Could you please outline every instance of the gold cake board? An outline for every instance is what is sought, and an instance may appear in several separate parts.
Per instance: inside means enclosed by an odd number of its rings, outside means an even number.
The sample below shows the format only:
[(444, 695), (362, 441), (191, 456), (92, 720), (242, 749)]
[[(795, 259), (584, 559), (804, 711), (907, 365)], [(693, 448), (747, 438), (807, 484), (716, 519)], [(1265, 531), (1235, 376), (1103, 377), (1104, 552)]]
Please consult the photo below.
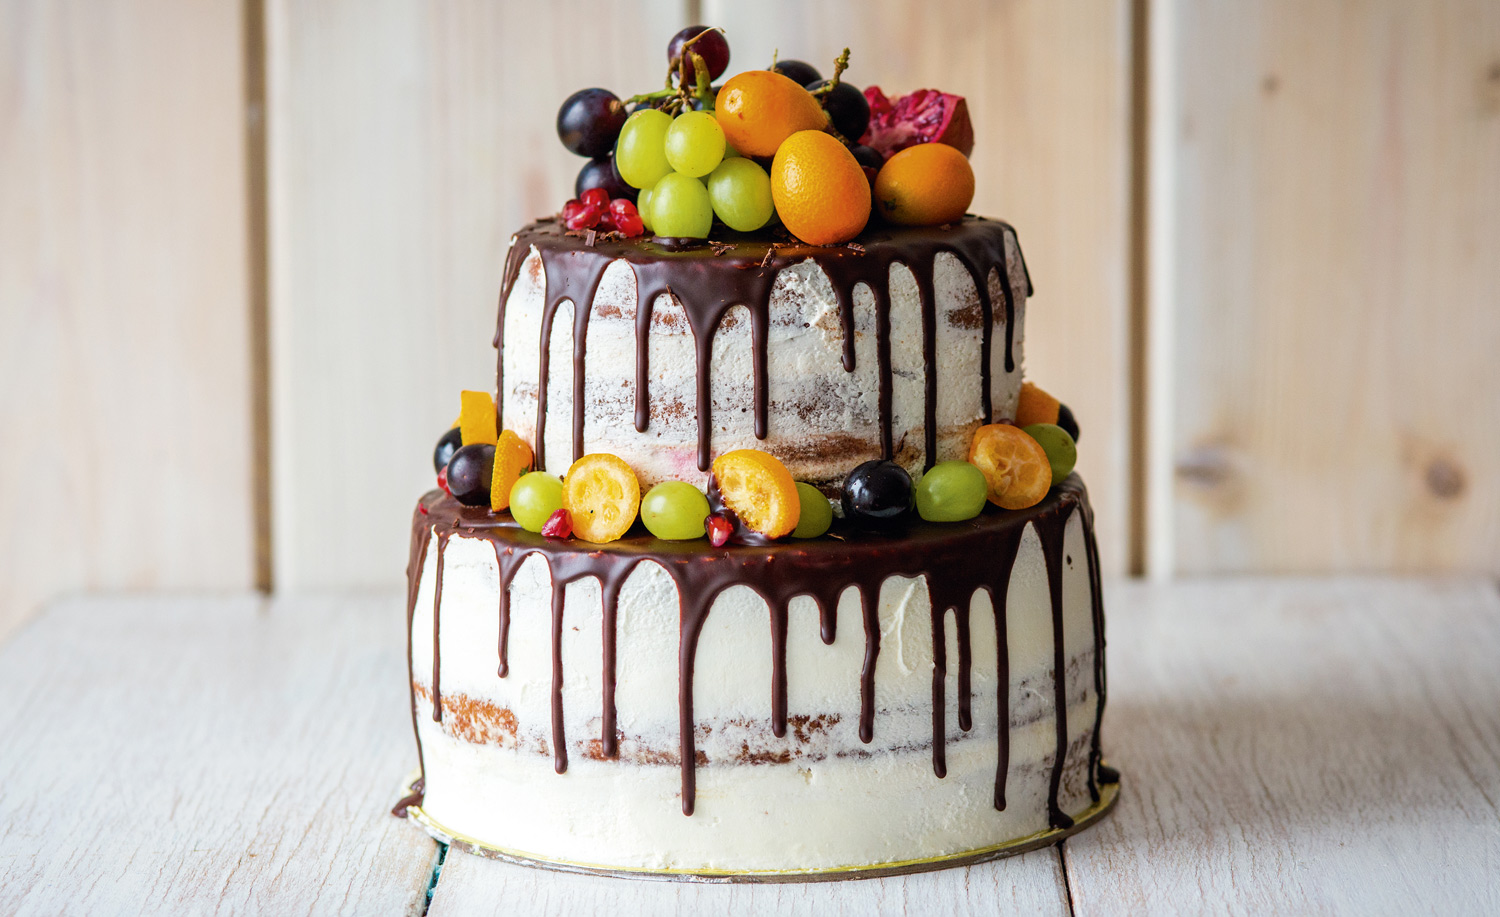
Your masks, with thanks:
[[(639, 879), (711, 883), (812, 882), (887, 877), (983, 863), (1051, 846), (1095, 824), (1112, 810), (1118, 798), (1119, 783), (1099, 785), (1099, 800), (1077, 816), (1072, 827), (1046, 830), (992, 846), (936, 857), (848, 867), (833, 867), (805, 870), (742, 870), (621, 868), (562, 860), (491, 845), (452, 831), (431, 817), (419, 806), (409, 806), (406, 813), (436, 839), (469, 853), (514, 864), (577, 874)], [(418, 775), (414, 773), (403, 785), (402, 796), (410, 795)]]

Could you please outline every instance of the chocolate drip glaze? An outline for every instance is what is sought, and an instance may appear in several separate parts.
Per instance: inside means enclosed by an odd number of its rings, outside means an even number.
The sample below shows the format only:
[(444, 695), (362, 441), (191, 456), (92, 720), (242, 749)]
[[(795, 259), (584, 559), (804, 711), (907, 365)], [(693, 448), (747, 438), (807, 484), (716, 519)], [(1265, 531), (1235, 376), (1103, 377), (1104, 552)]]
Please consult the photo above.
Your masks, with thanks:
[(425, 764), (418, 721), (418, 713), (416, 701), (413, 650), (411, 638), (416, 603), (423, 568), (430, 539), (430, 530), (425, 521), (427, 514), (424, 499), (413, 513), (414, 535), (410, 542), (408, 563), (406, 573), (408, 582), (406, 631), (408, 638), (408, 681), (411, 691), (411, 716), (418, 752), (421, 777), (414, 783), (412, 793), (398, 801), (391, 814), (405, 818), (409, 806), (421, 806), (424, 798)]
[(442, 710), (440, 684), (441, 656), (440, 651), (440, 615), (443, 586), (444, 556), (450, 533), (441, 533), (438, 537), (438, 547), (434, 587), (432, 648), (433, 652), (432, 671), (432, 719), (436, 722), (442, 722)]
[[(934, 648), (933, 719), (933, 769), (940, 778), (945, 772), (946, 613), (955, 611), (959, 652), (959, 726), (967, 731), (972, 718), (969, 679), (972, 657), (969, 621), (970, 599), (982, 588), (992, 597), (999, 645), (999, 738), (994, 807), (1004, 809), (1009, 752), (1009, 673), (1006, 598), (1021, 537), (1029, 522), (1039, 535), (1049, 582), (1054, 640), (1054, 677), (1058, 744), (1049, 787), (1049, 818), (1055, 827), (1072, 823), (1058, 804), (1067, 733), (1061, 580), (1067, 519), (1078, 510), (1088, 548), (1097, 691), (1102, 691), (1103, 618), (1091, 515), (1081, 480), (1071, 475), (1034, 508), (1010, 512), (988, 507), (979, 518), (964, 523), (916, 524), (898, 537), (837, 528), (837, 538), (711, 549), (703, 542), (663, 542), (638, 531), (610, 545), (550, 540), (523, 530), (507, 516), (463, 506), (435, 491), (425, 496), (415, 518), (408, 593), (408, 633), (429, 541), (436, 535), (439, 545), (438, 577), (444, 543), (456, 533), (494, 542), (502, 596), (501, 647), (508, 627), (506, 591), (521, 563), (532, 554), (542, 554), (552, 574), (552, 744), (558, 773), (568, 766), (561, 691), (564, 680), (561, 649), (566, 584), (591, 576), (601, 582), (604, 628), (602, 744), (606, 758), (618, 755), (614, 705), (616, 612), (620, 588), (641, 561), (657, 562), (673, 580), (679, 596), (679, 712), (682, 809), (689, 816), (694, 809), (697, 756), (692, 685), (698, 640), (714, 600), (729, 587), (743, 584), (758, 593), (769, 606), (773, 659), (771, 698), (773, 733), (786, 734), (786, 656), (789, 604), (796, 596), (810, 596), (820, 611), (820, 633), (827, 642), (834, 638), (829, 622), (845, 589), (855, 588), (861, 604), (866, 643), (861, 679), (860, 740), (873, 740), (875, 672), (880, 646), (878, 603), (881, 586), (889, 576), (925, 577), (931, 602)], [(1104, 700), (1100, 692), (1088, 768), (1090, 787), (1115, 778), (1099, 764), (1097, 733)], [(432, 697), (440, 707), (435, 640)], [(416, 727), (416, 683), (412, 677), (412, 710)]]
[(670, 243), (666, 240), (593, 240), (569, 234), (554, 220), (542, 220), (519, 231), (508, 255), (497, 323), (497, 391), (504, 402), (503, 358), (506, 303), (533, 246), (540, 255), (546, 286), (540, 331), (536, 443), (537, 467), (545, 467), (545, 427), (553, 317), (563, 299), (574, 302), (573, 458), (583, 454), (583, 414), (587, 327), (599, 282), (609, 265), (618, 259), (630, 264), (636, 279), (636, 381), (634, 419), (638, 432), (649, 426), (649, 337), (655, 301), (668, 293), (680, 302), (695, 339), (696, 403), (699, 469), (709, 468), (712, 428), (710, 362), (713, 338), (726, 312), (735, 305), (748, 309), (752, 336), (755, 435), (763, 440), (768, 434), (770, 295), (778, 272), (811, 258), (831, 280), (843, 325), (842, 367), (855, 370), (853, 291), (863, 283), (874, 296), (881, 447), (884, 458), (893, 457), (889, 273), (894, 263), (905, 263), (916, 279), (922, 313), (925, 368), (925, 468), (936, 462), (937, 321), (932, 272), (937, 253), (950, 252), (967, 268), (975, 284), (981, 316), (981, 412), (986, 422), (992, 419), (991, 360), (994, 317), (989, 288), (990, 271), (998, 271), (1004, 298), (1005, 369), (1014, 372), (1015, 295), (1007, 266), (1005, 239), (1015, 231), (1003, 223), (969, 216), (954, 225), (913, 228), (888, 227), (869, 231), (847, 246), (821, 247), (776, 242), (762, 235), (730, 236), (721, 243)]
[[(1009, 690), (1010, 677), (1008, 631), (1008, 588), (991, 594), (997, 637), (998, 670), (997, 675), (997, 710), (1008, 711), (1010, 707)], [(1008, 583), (1011, 575), (1024, 529), (1016, 526), (1008, 533), (1008, 537), (998, 540), (993, 558), (997, 578)], [(994, 807), (1002, 812), (1007, 806), (1005, 792), (1009, 766), (1010, 730), (1002, 727), (997, 734), (997, 761), (994, 800)], [(1097, 591), (1099, 583), (1095, 579), (1090, 586)], [(1080, 507), (1087, 507), (1087, 500), (1079, 502)]]

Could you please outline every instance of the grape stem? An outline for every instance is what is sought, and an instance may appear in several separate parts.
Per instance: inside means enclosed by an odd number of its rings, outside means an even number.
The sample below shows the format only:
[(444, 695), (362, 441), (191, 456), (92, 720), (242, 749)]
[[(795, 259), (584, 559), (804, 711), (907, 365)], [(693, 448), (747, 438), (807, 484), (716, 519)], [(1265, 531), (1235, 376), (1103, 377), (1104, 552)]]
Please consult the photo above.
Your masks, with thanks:
[(715, 110), (715, 99), (711, 88), (707, 65), (699, 54), (695, 51), (688, 51), (689, 58), (693, 66), (696, 79), (696, 95), (703, 105), (703, 110), (711, 112)]
[[(833, 77), (816, 90), (812, 90), (812, 94), (826, 110), (826, 98), (839, 83), (842, 73), (848, 68), (850, 53), (850, 49), (846, 47), (835, 61)], [(842, 135), (833, 125), (831, 121), (825, 130), (847, 146), (854, 145), (852, 141)]]
[(849, 66), (850, 49), (846, 47), (835, 61), (833, 77), (811, 93), (816, 97), (821, 98), (828, 95), (839, 83), (842, 74)]

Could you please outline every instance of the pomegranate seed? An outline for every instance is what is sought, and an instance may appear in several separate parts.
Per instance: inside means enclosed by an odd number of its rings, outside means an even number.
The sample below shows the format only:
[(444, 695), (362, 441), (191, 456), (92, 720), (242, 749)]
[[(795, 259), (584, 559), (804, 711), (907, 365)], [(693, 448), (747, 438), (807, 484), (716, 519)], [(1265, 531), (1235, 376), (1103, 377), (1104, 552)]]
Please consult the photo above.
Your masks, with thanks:
[(584, 206), (593, 208), (603, 211), (610, 207), (610, 199), (607, 191), (597, 187), (586, 190), (581, 197), (581, 201)]
[(567, 229), (580, 231), (594, 228), (605, 213), (605, 208), (576, 200), (570, 200), (564, 206), (562, 212), (562, 219)]
[(573, 533), (573, 528), (570, 515), (566, 509), (558, 509), (549, 518), (540, 532), (546, 537), (564, 539), (571, 537)]
[(707, 517), (705, 524), (706, 532), (713, 547), (721, 547), (727, 543), (733, 528), (727, 518), (718, 514), (714, 514)]
[(611, 202), (609, 215), (616, 231), (627, 237), (634, 237), (644, 233), (644, 225), (634, 204), (626, 198), (620, 198)]
[(425, 504), (419, 503), (419, 509), (422, 514), (425, 515), (429, 514), (429, 510)]
[(619, 231), (619, 229), (613, 211), (604, 211), (596, 228), (602, 232)]
[(447, 494), (451, 496), (451, 491), (448, 484), (447, 477), (447, 471), (446, 466), (438, 471), (437, 482), (440, 488)]

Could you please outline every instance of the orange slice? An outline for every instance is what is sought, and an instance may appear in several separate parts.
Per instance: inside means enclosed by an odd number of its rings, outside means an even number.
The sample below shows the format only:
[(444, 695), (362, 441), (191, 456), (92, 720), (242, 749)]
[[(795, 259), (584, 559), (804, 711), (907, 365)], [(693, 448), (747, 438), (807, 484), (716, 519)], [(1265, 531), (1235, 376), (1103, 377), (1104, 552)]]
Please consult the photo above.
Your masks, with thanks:
[(993, 424), (980, 427), (972, 439), (968, 460), (979, 468), (985, 476), (989, 501), (1005, 509), (1023, 509), (1035, 505), (1044, 498), (1052, 484), (1051, 466), (1046, 452), (1038, 442), (1018, 427), (1005, 424)]
[(532, 464), (533, 456), (530, 446), (513, 431), (504, 429), (497, 439), (492, 473), (491, 508), (496, 511), (508, 509), (510, 501), (510, 492), (516, 481), (529, 470)]
[(495, 404), (489, 392), (461, 391), (461, 411), (459, 421), (463, 446), (475, 443), (494, 444), (497, 440), (497, 424)]
[(585, 541), (603, 543), (614, 541), (624, 535), (635, 521), (640, 505), (640, 487), (635, 473), (622, 459), (610, 454), (596, 453), (583, 456), (570, 467), (564, 479), (563, 506), (570, 515), (575, 536)]
[(800, 498), (794, 481), (788, 469), (775, 457), (763, 451), (751, 449), (742, 449), (725, 453), (713, 462), (712, 470), (725, 506), (734, 512), (746, 527), (768, 538), (779, 538), (794, 532), (800, 516)]
[(1058, 419), (1060, 403), (1057, 399), (1031, 382), (1023, 382), (1020, 393), (1015, 421), (1016, 426), (1023, 427), (1038, 423), (1056, 424)]

